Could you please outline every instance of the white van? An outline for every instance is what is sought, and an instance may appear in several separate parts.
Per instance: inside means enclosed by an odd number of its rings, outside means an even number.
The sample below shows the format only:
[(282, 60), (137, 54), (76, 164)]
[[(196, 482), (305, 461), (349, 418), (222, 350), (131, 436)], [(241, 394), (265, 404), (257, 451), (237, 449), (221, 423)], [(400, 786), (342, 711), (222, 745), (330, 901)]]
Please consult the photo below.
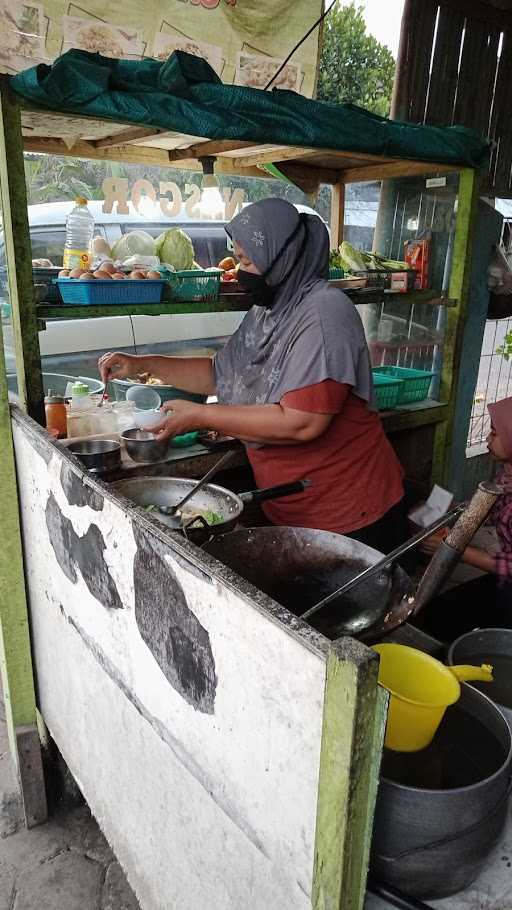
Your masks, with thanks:
[[(106, 350), (122, 350), (133, 353), (173, 353), (189, 349), (214, 350), (223, 344), (238, 326), (245, 313), (223, 313), (152, 316), (120, 316), (79, 320), (53, 319), (47, 321), (45, 330), (38, 334), (44, 371), (81, 375), (97, 375), (97, 358)], [(88, 206), (95, 220), (95, 236), (102, 236), (110, 246), (123, 234), (138, 228), (156, 237), (171, 225), (180, 226), (190, 236), (194, 246), (195, 259), (203, 267), (215, 265), (229, 253), (231, 245), (224, 229), (225, 221), (192, 220), (184, 213), (166, 219), (155, 205), (153, 215), (138, 213), (129, 201), (129, 215), (109, 214), (102, 212), (103, 201), (89, 201)], [(74, 204), (73, 200), (28, 206), (33, 259), (48, 259), (55, 265), (62, 265), (66, 219)], [(8, 316), (4, 318), (4, 339), (8, 372), (15, 368)], [(0, 274), (5, 272), (5, 253), (3, 239), (0, 232)], [(306, 206), (296, 205), (298, 210), (317, 214)], [(5, 296), (0, 287), (0, 307)]]

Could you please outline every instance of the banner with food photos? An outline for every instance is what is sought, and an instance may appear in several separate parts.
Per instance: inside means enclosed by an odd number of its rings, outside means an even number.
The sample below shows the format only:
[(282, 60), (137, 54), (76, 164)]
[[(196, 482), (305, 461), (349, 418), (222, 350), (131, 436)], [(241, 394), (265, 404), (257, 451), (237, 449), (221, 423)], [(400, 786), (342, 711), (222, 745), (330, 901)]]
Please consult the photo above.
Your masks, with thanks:
[[(284, 59), (321, 14), (324, 0), (162, 0), (86, 0), (82, 3), (68, 0), (0, 0), (0, 71), (13, 74), (39, 63), (49, 63), (69, 49), (76, 48), (118, 58), (135, 59), (149, 57), (164, 60), (175, 50), (183, 50), (205, 58), (226, 84), (237, 84), (263, 89), (277, 72)], [(278, 75), (272, 86), (298, 92), (311, 98), (315, 88), (319, 35), (316, 28)]]

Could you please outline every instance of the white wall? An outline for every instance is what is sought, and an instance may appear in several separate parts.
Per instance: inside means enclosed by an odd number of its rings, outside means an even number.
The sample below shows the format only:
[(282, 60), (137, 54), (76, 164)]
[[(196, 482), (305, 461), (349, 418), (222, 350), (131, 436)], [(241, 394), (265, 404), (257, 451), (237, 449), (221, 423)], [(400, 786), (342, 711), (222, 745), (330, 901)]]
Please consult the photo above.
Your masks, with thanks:
[(179, 554), (180, 545), (147, 529), (152, 523), (119, 506), (109, 493), (104, 499), (83, 476), (33, 425), (17, 416), (14, 431), (39, 705), (48, 727), (126, 871), (144, 910), (297, 910), (310, 907), (326, 655), (323, 639), (285, 614), (273, 615), (264, 597), (259, 604), (232, 587), (227, 569), (183, 543), (204, 565), (199, 572)]

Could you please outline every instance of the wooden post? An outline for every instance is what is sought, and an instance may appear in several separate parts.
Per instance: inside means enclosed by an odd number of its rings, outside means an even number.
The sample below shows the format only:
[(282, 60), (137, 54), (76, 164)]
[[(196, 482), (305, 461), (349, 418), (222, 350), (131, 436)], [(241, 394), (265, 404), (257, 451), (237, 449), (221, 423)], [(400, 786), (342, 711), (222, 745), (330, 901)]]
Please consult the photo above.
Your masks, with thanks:
[(440, 391), (440, 400), (449, 402), (446, 422), (437, 426), (434, 446), (433, 479), (442, 483), (447, 483), (451, 454), (451, 450), (456, 412), (457, 390), (459, 379), (462, 344), (468, 303), (472, 240), (478, 195), (478, 180), (476, 172), (468, 168), (460, 172), (459, 181), (458, 202), (451, 271), (448, 296), (458, 300), (458, 306), (447, 309), (447, 320), (443, 351), (443, 362)]
[(18, 772), (27, 828), (47, 821), (47, 810), (40, 744), (37, 728), (36, 709), (29, 631), (14, 455), (8, 398), (2, 330), (0, 321), (0, 467), (0, 501), (2, 505), (2, 545), (0, 549), (0, 664), (10, 748)]
[(344, 182), (340, 181), (332, 185), (331, 192), (331, 214), (330, 221), (331, 243), (331, 249), (336, 249), (343, 242), (344, 230), (345, 202), (345, 186)]
[(6, 77), (2, 77), (0, 83), (0, 186), (9, 294), (11, 309), (18, 381), (18, 392), (21, 402), (31, 416), (40, 423), (44, 423), (44, 398), (41, 373), (38, 328), (32, 274), (32, 257), (29, 231), (23, 155), (20, 108), (9, 88)]
[(312, 907), (316, 910), (361, 910), (364, 904), (371, 835), (386, 717), (387, 693), (378, 687), (378, 659), (374, 651), (347, 637), (334, 643), (327, 658), (315, 848), (315, 858)]

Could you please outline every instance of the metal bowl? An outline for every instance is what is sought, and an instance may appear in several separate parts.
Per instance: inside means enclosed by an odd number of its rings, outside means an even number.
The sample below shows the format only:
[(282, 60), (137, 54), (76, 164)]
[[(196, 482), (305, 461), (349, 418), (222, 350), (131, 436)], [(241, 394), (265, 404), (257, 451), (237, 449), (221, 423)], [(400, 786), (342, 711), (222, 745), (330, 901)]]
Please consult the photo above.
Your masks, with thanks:
[(68, 450), (77, 457), (88, 470), (95, 473), (100, 473), (109, 471), (118, 468), (121, 462), (121, 446), (117, 441), (108, 439), (100, 440), (84, 440), (68, 444)]
[(172, 439), (169, 439), (162, 442), (157, 440), (151, 432), (136, 428), (132, 428), (121, 433), (121, 439), (129, 456), (135, 461), (141, 463), (157, 463), (165, 460), (170, 454)]

